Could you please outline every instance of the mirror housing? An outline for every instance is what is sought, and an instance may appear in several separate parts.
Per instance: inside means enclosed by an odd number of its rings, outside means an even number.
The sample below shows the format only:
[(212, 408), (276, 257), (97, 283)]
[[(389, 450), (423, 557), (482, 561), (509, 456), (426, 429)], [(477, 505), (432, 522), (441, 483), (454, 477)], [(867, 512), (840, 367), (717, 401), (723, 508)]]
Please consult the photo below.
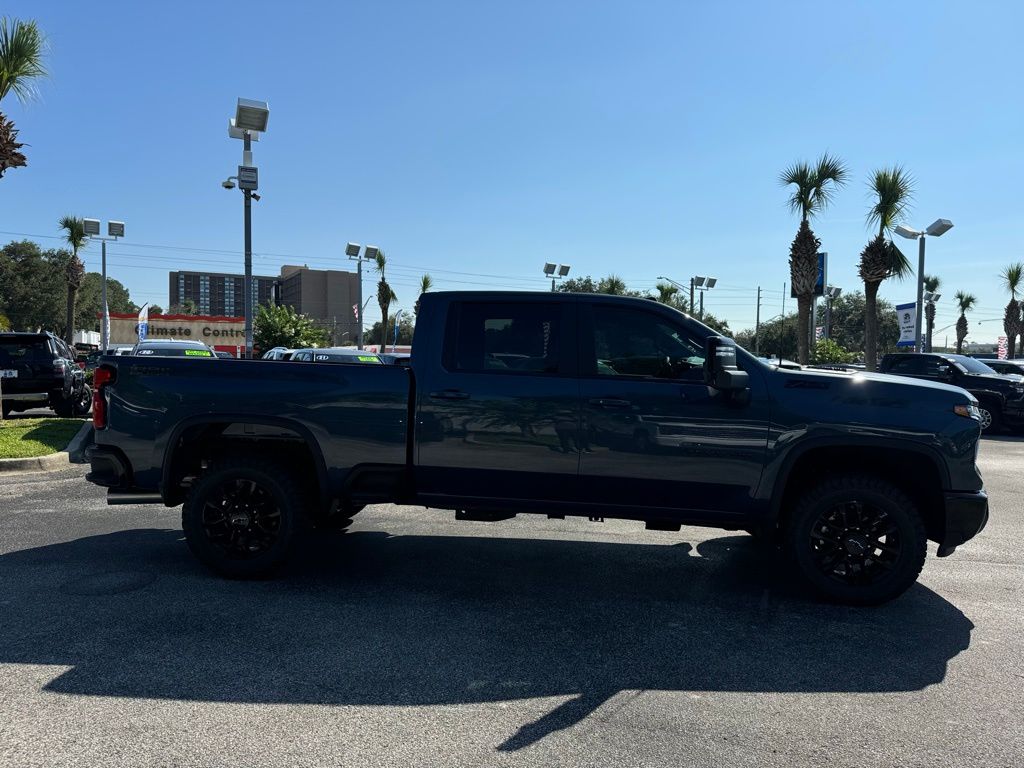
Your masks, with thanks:
[(735, 392), (745, 390), (749, 387), (749, 375), (737, 366), (736, 346), (734, 342), (721, 336), (711, 336), (706, 339), (705, 344), (704, 380), (707, 385), (723, 392)]

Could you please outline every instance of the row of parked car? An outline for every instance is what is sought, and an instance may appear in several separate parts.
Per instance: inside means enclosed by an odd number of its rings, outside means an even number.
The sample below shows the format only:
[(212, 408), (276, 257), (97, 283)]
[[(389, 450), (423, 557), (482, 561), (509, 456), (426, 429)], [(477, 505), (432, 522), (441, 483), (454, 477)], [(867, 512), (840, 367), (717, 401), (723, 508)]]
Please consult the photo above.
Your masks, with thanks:
[(406, 353), (375, 353), (350, 347), (311, 348), (301, 349), (294, 349), (283, 347), (274, 347), (263, 354), (261, 359), (268, 360), (303, 362), (334, 362), (384, 364), (408, 366), (412, 357)]

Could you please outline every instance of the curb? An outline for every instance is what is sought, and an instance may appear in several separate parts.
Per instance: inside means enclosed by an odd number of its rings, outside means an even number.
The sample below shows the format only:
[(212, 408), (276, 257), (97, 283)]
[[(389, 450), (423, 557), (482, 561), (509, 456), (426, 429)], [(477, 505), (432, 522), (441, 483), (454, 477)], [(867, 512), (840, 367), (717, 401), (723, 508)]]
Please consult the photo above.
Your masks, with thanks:
[(93, 430), (92, 423), (87, 421), (69, 443), (65, 450), (39, 457), (0, 459), (0, 474), (15, 472), (50, 472), (66, 468), (73, 463), (84, 463), (83, 453), (86, 446), (92, 442)]

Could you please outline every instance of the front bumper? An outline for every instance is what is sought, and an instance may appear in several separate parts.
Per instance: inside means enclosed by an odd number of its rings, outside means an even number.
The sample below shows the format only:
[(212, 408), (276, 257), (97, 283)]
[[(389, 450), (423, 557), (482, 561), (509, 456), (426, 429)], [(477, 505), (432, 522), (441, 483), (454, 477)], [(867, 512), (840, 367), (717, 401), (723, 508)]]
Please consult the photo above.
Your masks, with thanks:
[(989, 515), (987, 494), (983, 491), (975, 492), (948, 492), (944, 494), (945, 510), (945, 519), (944, 534), (939, 544), (937, 555), (943, 557), (952, 554), (959, 545), (964, 543), (982, 531), (987, 523)]

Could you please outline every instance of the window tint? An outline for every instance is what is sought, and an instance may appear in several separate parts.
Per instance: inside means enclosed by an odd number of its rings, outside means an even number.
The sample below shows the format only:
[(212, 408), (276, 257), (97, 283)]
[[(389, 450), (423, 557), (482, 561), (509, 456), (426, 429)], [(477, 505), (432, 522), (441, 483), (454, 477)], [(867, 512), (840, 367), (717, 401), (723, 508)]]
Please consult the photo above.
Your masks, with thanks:
[(52, 359), (52, 354), (45, 339), (38, 339), (18, 340), (9, 339), (0, 341), (0, 362), (6, 363), (21, 362), (46, 362)]
[(637, 376), (702, 381), (704, 359), (703, 342), (692, 337), (681, 327), (655, 313), (626, 307), (592, 305), (595, 359), (590, 362), (590, 373), (600, 376)]
[(457, 317), (457, 332), (451, 342), (454, 348), (445, 357), (446, 365), (454, 370), (467, 371), (493, 371), (544, 374), (559, 373), (559, 351), (562, 305), (552, 303), (464, 303)]
[(952, 364), (943, 358), (929, 357), (922, 359), (920, 368), (922, 375), (940, 378), (946, 378), (952, 369)]
[(907, 354), (899, 356), (893, 358), (888, 370), (892, 373), (897, 373), (907, 375), (920, 375), (924, 373), (923, 369), (922, 360), (919, 356)]

